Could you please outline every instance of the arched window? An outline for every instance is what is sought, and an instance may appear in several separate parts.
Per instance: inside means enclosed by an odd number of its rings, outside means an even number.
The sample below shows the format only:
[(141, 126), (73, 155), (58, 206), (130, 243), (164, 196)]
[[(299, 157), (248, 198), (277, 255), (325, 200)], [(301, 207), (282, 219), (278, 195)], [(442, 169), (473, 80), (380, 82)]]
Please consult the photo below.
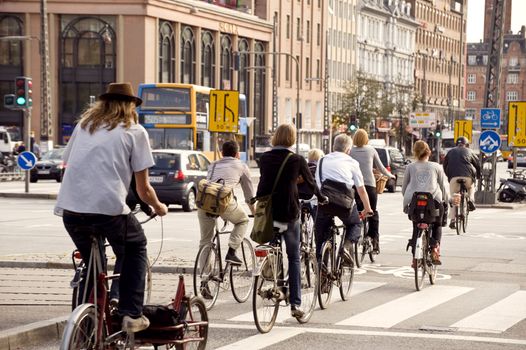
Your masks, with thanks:
[(159, 28), (159, 82), (174, 82), (175, 78), (174, 66), (175, 62), (175, 44), (174, 31), (173, 27), (171, 23), (166, 21), (161, 21)]
[(203, 31), (202, 36), (202, 41), (201, 45), (202, 49), (201, 68), (202, 66), (201, 77), (201, 85), (211, 87), (215, 87), (215, 48), (213, 34), (209, 31)]
[(105, 91), (107, 84), (116, 80), (115, 64), (116, 60), (116, 35), (114, 29), (114, 17), (77, 17), (71, 16), (68, 22), (68, 16), (64, 16), (61, 35), (61, 41), (60, 82), (61, 90), (59, 94), (60, 104), (59, 126), (61, 124), (59, 142), (64, 144), (68, 140), (76, 121), (82, 112), (90, 102), (93, 96), (95, 98)]
[(249, 78), (250, 77), (248, 68), (249, 66), (249, 47), (248, 40), (244, 38), (239, 38), (238, 42), (239, 62), (238, 84), (238, 88), (239, 92), (246, 95), (248, 101), (250, 101), (249, 92), (250, 81)]
[[(0, 96), (7, 94), (13, 94), (15, 91), (14, 81), (16, 76), (22, 76), (24, 72), (23, 51), (23, 40), (2, 40), (0, 43)], [(9, 36), (24, 36), (22, 19), (15, 15), (7, 14), (2, 14), (0, 17), (0, 37)], [(19, 111), (6, 109), (1, 103), (0, 108), (0, 118), (1, 122), (10, 125), (15, 125), (19, 127), (23, 127), (23, 114)]]
[[(266, 104), (265, 102), (266, 98), (265, 93), (266, 71), (265, 69), (255, 69), (254, 95), (253, 106), (254, 106), (255, 126), (255, 131), (256, 135), (260, 135), (265, 134), (265, 126)], [(265, 48), (264, 43), (259, 41), (255, 43), (254, 51), (256, 52), (254, 65), (257, 67), (266, 67), (265, 52)]]
[(184, 26), (181, 31), (181, 75), (180, 79), (182, 83), (193, 84), (195, 83), (196, 52), (195, 51), (195, 38), (194, 33), (192, 28), (188, 26)]
[(220, 72), (221, 80), (220, 78), (221, 85), (221, 89), (233, 89), (232, 82), (233, 75), (232, 54), (232, 44), (230, 36), (224, 33), (221, 37), (221, 63), (220, 61), (221, 68)]

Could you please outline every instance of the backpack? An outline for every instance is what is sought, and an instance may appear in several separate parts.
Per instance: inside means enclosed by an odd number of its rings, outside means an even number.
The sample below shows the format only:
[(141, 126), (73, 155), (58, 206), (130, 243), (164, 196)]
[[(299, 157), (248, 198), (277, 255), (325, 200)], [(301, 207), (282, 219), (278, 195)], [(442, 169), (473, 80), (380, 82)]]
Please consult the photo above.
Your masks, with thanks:
[[(224, 184), (224, 180), (220, 179), (216, 182), (206, 179), (202, 179), (198, 184), (198, 190), (196, 198), (196, 204), (198, 208), (212, 215), (219, 216), (223, 214), (234, 197), (233, 187)], [(214, 162), (210, 178), (213, 178), (213, 174), (215, 169), (216, 164)]]
[(263, 244), (268, 242), (274, 238), (274, 229), (272, 209), (272, 195), (273, 195), (279, 179), (286, 162), (293, 153), (289, 153), (285, 158), (280, 167), (273, 185), (271, 193), (267, 195), (255, 198), (252, 200), (257, 200), (254, 216), (254, 222), (252, 231), (250, 236), (252, 240), (259, 244)]

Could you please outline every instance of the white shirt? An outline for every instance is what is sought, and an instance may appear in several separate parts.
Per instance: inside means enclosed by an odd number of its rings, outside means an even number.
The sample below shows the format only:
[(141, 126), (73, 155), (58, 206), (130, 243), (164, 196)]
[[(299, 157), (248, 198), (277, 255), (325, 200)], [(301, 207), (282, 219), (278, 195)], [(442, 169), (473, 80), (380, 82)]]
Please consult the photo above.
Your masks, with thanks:
[(132, 173), (141, 171), (154, 165), (153, 158), (146, 130), (140, 125), (132, 125), (128, 130), (122, 125), (110, 130), (101, 127), (91, 135), (87, 129), (82, 129), (79, 123), (75, 128), (66, 148), (63, 158), (66, 165), (66, 169), (55, 208), (55, 214), (61, 215), (64, 209), (80, 213), (94, 213), (115, 216), (131, 212), (125, 202), (130, 185)]
[(342, 152), (332, 152), (322, 158), (323, 162), (321, 168), (322, 173), (320, 178), (320, 166), (321, 158), (318, 162), (318, 165), (315, 176), (318, 187), (321, 188), (322, 181), (328, 179), (340, 182), (346, 183), (349, 188), (353, 186), (360, 187), (364, 186), (364, 182), (359, 163), (347, 154)]

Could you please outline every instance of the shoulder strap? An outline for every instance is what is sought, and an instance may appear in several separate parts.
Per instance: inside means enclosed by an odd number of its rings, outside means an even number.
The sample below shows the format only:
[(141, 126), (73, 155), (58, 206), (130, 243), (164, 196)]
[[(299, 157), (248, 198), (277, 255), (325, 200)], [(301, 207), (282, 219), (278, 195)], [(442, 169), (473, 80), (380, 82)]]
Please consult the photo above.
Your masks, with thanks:
[(320, 183), (322, 183), (323, 182), (322, 177), (322, 163), (324, 158), (322, 157), (319, 162), (318, 166), (319, 172)]
[(212, 170), (210, 175), (210, 179), (208, 180), (212, 181), (213, 179), (213, 175), (215, 170), (216, 164), (216, 162), (213, 162), (212, 166)]
[(273, 187), (271, 193), (272, 195), (274, 192), (276, 187), (279, 180), (281, 174), (284, 168), (285, 164), (289, 158), (292, 154), (290, 151), (287, 156), (285, 158), (281, 165), (277, 174), (277, 176), (274, 182)]

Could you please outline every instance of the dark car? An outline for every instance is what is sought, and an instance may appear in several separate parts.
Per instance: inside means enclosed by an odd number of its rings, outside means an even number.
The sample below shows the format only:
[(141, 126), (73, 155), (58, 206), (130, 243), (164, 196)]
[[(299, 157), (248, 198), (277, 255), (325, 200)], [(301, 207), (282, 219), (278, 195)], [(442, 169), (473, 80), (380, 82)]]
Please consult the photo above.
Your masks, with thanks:
[[(526, 167), (526, 149), (524, 148), (519, 148), (521, 149), (517, 149), (516, 153), (517, 161), (517, 167)], [(513, 168), (513, 154), (511, 154), (508, 158), (508, 168), (511, 169)]]
[(53, 179), (57, 181), (57, 182), (61, 182), (63, 177), (66, 166), (63, 160), (63, 155), (66, 148), (55, 148), (45, 153), (39, 161), (37, 161), (35, 166), (30, 172), (30, 182), (34, 183), (41, 179)]
[(381, 161), (385, 168), (392, 173), (395, 177), (395, 179), (390, 179), (387, 181), (386, 188), (389, 192), (396, 192), (396, 186), (402, 186), (405, 170), (408, 163), (410, 163), (399, 150), (393, 147), (375, 147)]
[[(155, 190), (159, 200), (167, 205), (173, 204), (182, 205), (184, 211), (191, 211), (196, 209), (196, 205), (195, 201), (197, 190), (198, 182), (202, 179), (206, 178), (208, 169), (210, 162), (202, 152), (198, 151), (194, 151), (167, 149), (161, 149), (159, 150), (153, 150), (153, 154), (155, 165), (149, 169), (149, 179), (150, 183)], [(131, 190), (127, 198), (127, 203), (130, 208), (135, 208), (137, 204), (137, 199)]]

